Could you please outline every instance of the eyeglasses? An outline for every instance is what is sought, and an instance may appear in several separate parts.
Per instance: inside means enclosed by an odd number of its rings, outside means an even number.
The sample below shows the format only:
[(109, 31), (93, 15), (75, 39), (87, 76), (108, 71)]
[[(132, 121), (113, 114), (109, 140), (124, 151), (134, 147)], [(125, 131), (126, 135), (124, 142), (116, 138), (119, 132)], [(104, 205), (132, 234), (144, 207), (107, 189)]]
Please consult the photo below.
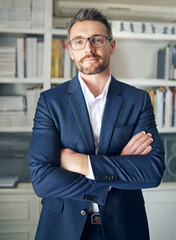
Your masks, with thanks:
[(85, 48), (87, 41), (89, 41), (92, 47), (97, 48), (98, 48), (102, 47), (106, 45), (107, 40), (111, 41), (112, 39), (113, 38), (102, 35), (98, 35), (88, 38), (77, 38), (69, 41), (69, 43), (72, 49), (75, 50), (81, 50)]

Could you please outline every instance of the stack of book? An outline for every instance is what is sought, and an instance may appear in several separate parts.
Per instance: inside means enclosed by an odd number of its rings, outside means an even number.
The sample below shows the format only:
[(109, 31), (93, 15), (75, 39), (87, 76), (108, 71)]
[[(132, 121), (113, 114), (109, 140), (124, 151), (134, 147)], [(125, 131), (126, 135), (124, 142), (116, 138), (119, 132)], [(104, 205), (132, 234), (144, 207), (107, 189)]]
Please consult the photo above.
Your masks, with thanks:
[(27, 120), (28, 126), (32, 126), (36, 108), (39, 97), (42, 90), (42, 88), (43, 87), (39, 86), (35, 88), (27, 88), (26, 91), (27, 108)]
[(0, 77), (15, 77), (16, 71), (16, 49), (15, 47), (5, 46), (1, 46), (0, 49)]
[(17, 76), (20, 78), (26, 77), (29, 78), (42, 77), (43, 75), (43, 53), (44, 45), (43, 41), (40, 41), (36, 38), (32, 37), (30, 38), (17, 38)]
[(12, 28), (30, 28), (31, 26), (31, 0), (22, 0), (24, 1), (18, 0), (0, 0), (0, 27), (3, 28), (7, 28), (5, 27)]
[(114, 20), (110, 21), (113, 32), (129, 32), (134, 33), (157, 34), (174, 34), (175, 32), (175, 24), (173, 23), (167, 23), (149, 22), (131, 21), (117, 21)]
[(43, 28), (44, 26), (45, 1), (43, 0), (0, 0), (0, 27), (3, 28)]
[(176, 79), (176, 45), (169, 45), (165, 47), (158, 50), (157, 57), (157, 77), (158, 79), (162, 79), (171, 80)]
[(68, 40), (66, 39), (57, 39), (53, 38), (52, 41), (51, 66), (51, 77), (53, 78), (57, 77), (58, 78), (66, 78), (68, 79), (75, 75), (77, 72), (76, 67), (69, 54), (68, 44)]
[(161, 88), (153, 89), (147, 89), (151, 98), (151, 100), (154, 110), (156, 121), (158, 127), (176, 127), (176, 88), (170, 89), (172, 88), (159, 87)]
[(11, 126), (13, 127), (26, 126), (27, 122), (26, 119), (26, 103), (25, 96), (20, 96), (12, 95), (10, 96), (0, 96), (0, 126), (3, 127), (7, 127)]
[(45, 1), (43, 0), (32, 0), (32, 5), (31, 22), (32, 28), (43, 28), (44, 26), (44, 21), (45, 5)]

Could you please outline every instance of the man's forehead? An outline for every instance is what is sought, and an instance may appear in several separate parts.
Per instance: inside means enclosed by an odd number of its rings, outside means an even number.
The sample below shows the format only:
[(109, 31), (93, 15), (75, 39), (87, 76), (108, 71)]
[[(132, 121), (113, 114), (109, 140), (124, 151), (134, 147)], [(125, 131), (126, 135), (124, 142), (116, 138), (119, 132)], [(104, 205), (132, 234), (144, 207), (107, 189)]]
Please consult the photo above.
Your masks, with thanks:
[(85, 37), (91, 37), (95, 35), (105, 35), (107, 34), (107, 30), (105, 25), (102, 23), (98, 21), (86, 20), (84, 21), (74, 23), (70, 30), (70, 38)]

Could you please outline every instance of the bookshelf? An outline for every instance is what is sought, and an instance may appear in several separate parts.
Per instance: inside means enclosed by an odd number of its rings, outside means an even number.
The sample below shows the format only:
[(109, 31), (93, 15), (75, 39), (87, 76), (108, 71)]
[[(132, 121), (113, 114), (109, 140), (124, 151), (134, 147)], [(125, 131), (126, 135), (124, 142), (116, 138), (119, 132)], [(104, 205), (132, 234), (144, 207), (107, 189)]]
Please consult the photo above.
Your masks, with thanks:
[[(176, 81), (160, 79), (156, 79), (156, 60), (157, 50), (171, 42), (176, 42), (176, 35), (152, 34), (138, 34), (114, 31), (113, 34), (117, 43), (117, 47), (116, 51), (112, 57), (111, 64), (112, 74), (119, 80), (140, 88), (155, 87), (176, 87)], [(42, 85), (43, 89), (45, 90), (50, 88), (52, 84), (59, 84), (69, 80), (65, 78), (51, 78), (51, 56), (52, 38), (57, 37), (66, 37), (67, 33), (65, 29), (52, 29), (53, 7), (53, 1), (48, 0), (44, 0), (45, 4), (44, 21), (44, 27), (30, 28), (0, 28), (0, 46), (5, 43), (15, 45), (16, 39), (19, 37), (33, 37), (42, 38), (44, 42), (43, 71), (43, 76), (34, 78), (0, 77), (0, 95), (6, 94), (25, 94), (25, 89), (35, 87), (38, 85)], [(14, 200), (14, 194), (29, 195), (25, 199), (27, 202), (29, 197), (32, 202), (36, 201), (34, 208), (33, 208), (38, 215), (28, 221), (21, 221), (15, 222), (13, 217), (13, 221), (5, 216), (6, 223), (0, 224), (0, 235), (6, 233), (8, 240), (13, 232), (14, 239), (19, 239), (22, 229), (29, 229), (27, 234), (23, 238), (33, 240), (39, 216), (40, 206), (37, 198), (34, 199), (34, 193), (31, 189), (31, 184), (29, 183), (30, 190), (26, 185), (22, 187), (22, 192), (17, 189), (10, 190), (4, 189), (0, 191), (6, 202), (9, 198)], [(170, 221), (170, 215), (166, 214), (169, 212), (174, 215), (173, 219), (175, 219), (175, 213), (173, 210), (173, 204), (176, 205), (175, 196), (175, 182), (171, 190), (169, 187), (171, 183), (165, 183), (166, 185), (163, 190), (163, 183), (157, 192), (157, 193), (150, 189), (144, 191), (150, 223), (155, 216), (158, 216), (158, 222), (164, 219), (165, 216), (169, 216), (165, 219), (166, 223)], [(19, 132), (17, 133), (25, 132), (30, 133), (32, 130), (32, 124), (28, 125), (24, 118), (24, 124), (11, 124), (2, 117), (0, 112), (0, 132)], [(176, 128), (170, 127), (168, 128), (158, 128), (159, 132), (163, 134), (176, 134)], [(166, 228), (165, 233), (170, 232), (175, 232), (175, 228), (164, 223), (163, 229)], [(152, 227), (152, 236), (156, 233), (160, 234), (160, 229)], [(160, 207), (154, 217), (156, 205)], [(162, 217), (158, 214), (161, 213), (160, 208), (164, 213)], [(21, 200), (18, 198), (16, 201), (18, 205)], [(7, 195), (5, 191), (7, 191), (9, 196), (5, 196)], [(30, 209), (26, 207), (26, 212)], [(20, 208), (20, 213), (24, 210)], [(5, 231), (4, 229), (4, 225), (6, 225)], [(27, 237), (29, 233), (31, 237)], [(163, 202), (159, 200), (164, 199)]]
[[(157, 50), (161, 47), (163, 47), (172, 42), (176, 42), (176, 34), (149, 34), (125, 32), (119, 32), (114, 30), (113, 35), (117, 43), (116, 51), (112, 57), (111, 62), (111, 70), (113, 75), (119, 80), (140, 88), (154, 87), (176, 87), (176, 81), (172, 80), (156, 79), (156, 74)], [(29, 88), (41, 85), (44, 90), (49, 89), (54, 84), (60, 84), (70, 79), (64, 78), (51, 78), (51, 56), (52, 40), (54, 37), (59, 38), (59, 37), (63, 38), (67, 36), (67, 29), (52, 29), (53, 9), (53, 1), (45, 0), (44, 22), (44, 26), (40, 28), (0, 28), (0, 34), (6, 42), (15, 44), (15, 40), (19, 37), (34, 37), (43, 39), (44, 45), (43, 54), (43, 77), (37, 77), (28, 78), (18, 77), (0, 77), (0, 82), (1, 94), (4, 88), (8, 94), (8, 89), (18, 89), (18, 95), (21, 90), (23, 95), (25, 93), (25, 88)], [(0, 131), (31, 131), (33, 126), (4, 126), (0, 123)], [(171, 127), (169, 128), (159, 128), (160, 133), (171, 133), (176, 132), (176, 127)], [(2, 44), (2, 40), (0, 40), (0, 47)]]

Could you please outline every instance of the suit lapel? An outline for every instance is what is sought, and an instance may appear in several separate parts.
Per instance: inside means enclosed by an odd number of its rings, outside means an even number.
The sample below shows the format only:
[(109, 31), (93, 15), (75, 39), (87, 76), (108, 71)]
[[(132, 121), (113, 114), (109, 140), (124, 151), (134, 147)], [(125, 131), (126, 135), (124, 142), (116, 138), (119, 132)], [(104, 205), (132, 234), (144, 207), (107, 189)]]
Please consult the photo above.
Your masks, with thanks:
[(115, 125), (116, 121), (117, 121), (120, 110), (122, 105), (123, 99), (120, 95), (121, 91), (121, 87), (118, 81), (116, 81), (112, 76), (112, 79), (109, 89), (106, 102), (104, 114), (102, 124), (101, 131), (100, 135), (99, 148), (98, 154), (105, 154), (107, 153), (111, 138)]
[(88, 113), (87, 108), (83, 94), (79, 82), (78, 78), (76, 75), (70, 82), (68, 89), (68, 100), (77, 122), (79, 128), (83, 138), (87, 151), (87, 153), (92, 154), (94, 154), (95, 150), (93, 135)]

